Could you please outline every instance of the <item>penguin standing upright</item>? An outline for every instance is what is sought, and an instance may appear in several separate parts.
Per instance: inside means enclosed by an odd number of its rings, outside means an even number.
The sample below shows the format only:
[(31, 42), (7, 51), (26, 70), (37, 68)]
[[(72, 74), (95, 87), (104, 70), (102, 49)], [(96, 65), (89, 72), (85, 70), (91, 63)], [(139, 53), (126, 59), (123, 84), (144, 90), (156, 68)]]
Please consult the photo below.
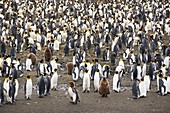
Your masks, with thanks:
[(7, 74), (3, 83), (3, 88), (7, 91), (5, 92), (4, 93), (4, 94), (6, 98), (7, 102), (9, 102), (9, 75)]
[(90, 76), (88, 70), (86, 69), (84, 73), (83, 80), (83, 92), (86, 92), (86, 90), (89, 94), (90, 90)]
[(79, 69), (75, 64), (74, 67), (72, 71), (72, 77), (73, 81), (77, 81), (79, 76)]
[(103, 96), (101, 97), (107, 97), (108, 94), (110, 94), (109, 87), (109, 83), (107, 78), (105, 77), (103, 77), (100, 82), (99, 90), (99, 94)]
[(26, 60), (26, 70), (28, 71), (32, 71), (31, 65), (32, 67), (32, 62), (30, 57), (29, 56)]
[(113, 91), (117, 92), (118, 94), (120, 91), (120, 77), (118, 71), (116, 71), (113, 77)]
[(167, 93), (170, 94), (170, 75), (168, 75), (167, 80)]
[(142, 69), (139, 63), (137, 66), (137, 79), (139, 79), (140, 81), (142, 73)]
[(149, 73), (148, 71), (144, 77), (144, 81), (146, 86), (146, 91), (150, 91), (150, 86), (151, 82), (149, 74)]
[(139, 80), (137, 79), (136, 78), (132, 86), (132, 93), (133, 99), (138, 99), (140, 94), (139, 85)]
[(101, 78), (99, 71), (99, 70), (98, 68), (95, 72), (94, 77), (94, 91), (97, 92), (98, 92), (100, 83), (100, 76)]
[(142, 97), (146, 97), (147, 95), (146, 85), (143, 77), (142, 76), (140, 83), (139, 82), (139, 87), (140, 95), (138, 96)]
[(44, 72), (45, 77), (44, 75), (45, 88), (45, 91), (44, 96), (46, 96), (50, 95), (50, 92), (51, 84), (49, 76), (45, 73)]
[(107, 78), (109, 78), (110, 74), (110, 66), (108, 65), (104, 65), (103, 68), (103, 76)]
[(45, 58), (45, 61), (50, 62), (52, 55), (52, 53), (50, 49), (48, 48), (47, 47), (44, 54)]
[(54, 69), (53, 76), (52, 74), (51, 81), (51, 90), (57, 90), (58, 78), (59, 76), (57, 72), (57, 69)]
[(32, 80), (30, 76), (31, 75), (28, 75), (25, 82), (24, 89), (25, 98), (27, 99), (31, 99), (32, 94), (32, 90), (33, 86)]
[(6, 91), (3, 87), (3, 85), (0, 79), (0, 107), (4, 102), (4, 91)]
[(69, 85), (68, 89), (68, 93), (70, 97), (71, 101), (70, 102), (74, 104), (77, 104), (77, 102), (80, 102), (80, 99), (77, 91), (75, 87), (75, 83), (74, 82), (70, 82)]
[(161, 96), (164, 96), (166, 93), (166, 85), (164, 80), (163, 79), (163, 75), (161, 74), (159, 74), (159, 92)]
[(38, 86), (37, 91), (39, 98), (42, 98), (44, 96), (45, 90), (45, 82), (43, 76), (43, 74), (41, 74), (38, 79), (37, 86), (37, 88)]
[(19, 88), (19, 84), (18, 80), (14, 78), (15, 86), (15, 93), (14, 97), (15, 101), (18, 94)]
[(9, 95), (9, 102), (12, 104), (15, 100), (14, 101), (15, 97), (15, 93), (16, 89), (15, 79), (11, 77), (9, 77), (9, 93), (8, 91)]

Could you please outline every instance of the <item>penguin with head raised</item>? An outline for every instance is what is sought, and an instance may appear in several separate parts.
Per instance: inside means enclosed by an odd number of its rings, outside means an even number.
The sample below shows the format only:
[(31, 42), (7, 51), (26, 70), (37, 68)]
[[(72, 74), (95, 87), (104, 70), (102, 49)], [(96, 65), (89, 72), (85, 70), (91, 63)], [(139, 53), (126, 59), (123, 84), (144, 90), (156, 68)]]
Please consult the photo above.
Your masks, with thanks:
[(140, 95), (139, 94), (140, 98), (142, 97), (146, 97), (147, 95), (146, 85), (144, 79), (144, 77), (142, 77), (139, 83), (139, 87)]
[(144, 77), (144, 81), (146, 86), (146, 90), (147, 92), (150, 91), (151, 86), (150, 88), (151, 84), (151, 82), (149, 74), (149, 72), (147, 71), (145, 76), (142, 77)]
[(94, 77), (94, 91), (97, 92), (99, 91), (100, 81), (101, 76), (98, 68), (95, 72)]
[(163, 75), (161, 72), (159, 75), (159, 92), (161, 96), (164, 96), (165, 95), (167, 91), (165, 90), (167, 90), (166, 87), (165, 80), (164, 82), (163, 78), (164, 80)]
[(55, 68), (51, 78), (51, 90), (57, 90), (58, 80), (59, 75), (58, 74), (57, 69)]
[(4, 89), (3, 85), (0, 79), (0, 106), (2, 106), (4, 102), (4, 96), (5, 98), (4, 91), (7, 92), (6, 89)]
[(15, 92), (14, 97), (15, 101), (18, 95), (19, 89), (19, 83), (17, 79), (16, 78), (12, 78), (14, 79), (15, 87)]
[(167, 94), (170, 94), (170, 73), (167, 77), (167, 85), (166, 90), (167, 88)]
[(25, 98), (27, 99), (31, 99), (33, 86), (32, 80), (30, 76), (31, 75), (28, 75), (25, 82), (24, 89)]
[(105, 77), (103, 77), (100, 82), (99, 90), (99, 94), (103, 96), (101, 97), (106, 97), (110, 94), (109, 85), (108, 79)]
[(45, 90), (45, 83), (44, 79), (43, 74), (40, 74), (39, 79), (38, 77), (37, 88), (37, 93), (39, 98), (42, 98), (44, 96)]
[(32, 66), (31, 68), (32, 64), (31, 56), (28, 56), (26, 60), (26, 70), (28, 71), (32, 71)]
[(84, 73), (83, 80), (83, 91), (85, 94), (86, 90), (89, 94), (90, 90), (90, 75), (87, 69), (86, 69)]
[(75, 87), (75, 83), (74, 82), (70, 82), (69, 84), (68, 91), (69, 96), (71, 101), (70, 102), (74, 104), (77, 104), (77, 102), (80, 102), (80, 98), (77, 90)]
[(113, 91), (115, 91), (117, 93), (121, 92), (120, 91), (120, 76), (118, 71), (116, 71), (113, 77)]
[(132, 93), (133, 99), (138, 99), (140, 94), (139, 85), (139, 80), (137, 79), (136, 78), (132, 86)]
[(9, 92), (8, 96), (9, 94), (9, 102), (12, 104), (15, 100), (16, 86), (15, 79), (11, 77), (9, 77), (9, 89), (8, 94)]
[(44, 77), (45, 87), (45, 91), (44, 96), (46, 96), (50, 95), (51, 83), (50, 78), (47, 73), (44, 73)]

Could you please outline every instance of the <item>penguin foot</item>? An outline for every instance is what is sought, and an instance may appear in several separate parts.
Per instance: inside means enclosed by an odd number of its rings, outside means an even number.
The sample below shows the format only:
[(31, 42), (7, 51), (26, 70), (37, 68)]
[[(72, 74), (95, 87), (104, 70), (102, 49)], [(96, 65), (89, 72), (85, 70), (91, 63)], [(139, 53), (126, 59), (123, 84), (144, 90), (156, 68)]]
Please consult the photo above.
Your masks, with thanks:
[(82, 92), (85, 93), (87, 91), (85, 90)]
[(87, 93), (90, 93), (89, 89), (88, 91), (87, 89)]
[(117, 93), (120, 93), (116, 90), (113, 90)]

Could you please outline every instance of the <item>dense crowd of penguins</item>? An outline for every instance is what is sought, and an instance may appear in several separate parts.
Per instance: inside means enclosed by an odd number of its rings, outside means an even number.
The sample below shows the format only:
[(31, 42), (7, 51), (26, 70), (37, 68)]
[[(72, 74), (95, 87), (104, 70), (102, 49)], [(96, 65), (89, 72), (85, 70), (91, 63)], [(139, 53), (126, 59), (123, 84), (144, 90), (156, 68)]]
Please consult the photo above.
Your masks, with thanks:
[[(123, 0), (125, 1), (116, 0), (104, 2), (99, 1), (93, 2), (89, 1), (51, 0), (0, 0), (0, 49), (1, 53), (0, 58), (0, 76), (5, 78), (3, 82), (0, 82), (0, 105), (4, 104), (4, 100), (11, 103), (15, 102), (15, 100), (18, 94), (19, 84), (17, 78), (26, 74), (28, 75), (26, 80), (24, 89), (26, 98), (31, 99), (33, 85), (29, 71), (36, 70), (38, 78), (37, 88), (38, 96), (42, 97), (50, 94), (50, 89), (55, 90), (57, 89), (58, 74), (57, 69), (62, 66), (59, 62), (59, 58), (54, 57), (56, 52), (63, 51), (64, 57), (72, 56), (71, 63), (66, 65), (71, 76), (74, 81), (79, 81), (81, 78), (83, 82), (83, 92), (90, 92), (90, 82), (94, 82), (94, 91), (98, 92), (104, 97), (110, 93), (108, 79), (113, 78), (112, 90), (118, 93), (121, 91), (121, 81), (122, 77), (128, 74), (133, 82), (132, 91), (133, 98), (146, 97), (150, 87), (151, 81), (156, 80), (157, 82), (157, 90), (161, 95), (165, 95), (170, 92), (170, 38), (170, 4), (169, 0)], [(80, 100), (74, 83), (70, 82), (68, 89), (68, 93), (71, 98), (71, 102), (75, 104)], [(29, 53), (25, 61), (16, 55), (20, 53), (29, 50)], [(44, 47), (45, 49), (44, 59), (37, 60), (37, 51), (41, 52)], [(93, 59), (87, 58), (87, 55), (93, 57)], [(28, 71), (27, 73), (23, 73), (24, 70)], [(113, 71), (114, 75), (111, 75), (111, 71)]]

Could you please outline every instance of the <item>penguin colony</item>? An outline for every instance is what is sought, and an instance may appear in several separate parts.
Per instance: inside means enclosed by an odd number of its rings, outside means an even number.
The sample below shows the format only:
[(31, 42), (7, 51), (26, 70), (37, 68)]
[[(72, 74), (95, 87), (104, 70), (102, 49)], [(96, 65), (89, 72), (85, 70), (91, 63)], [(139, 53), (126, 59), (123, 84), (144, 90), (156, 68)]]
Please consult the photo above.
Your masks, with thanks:
[[(71, 1), (67, 0), (63, 1), (36, 0), (35, 1), (21, 0), (12, 1), (0, 0), (0, 49), (1, 53), (0, 58), (0, 75), (5, 80), (0, 82), (0, 105), (2, 105), (5, 100), (10, 103), (13, 103), (18, 95), (19, 85), (17, 78), (27, 74), (22, 72), (26, 70), (28, 75), (25, 82), (24, 90), (26, 99), (31, 99), (33, 85), (29, 71), (36, 70), (38, 79), (37, 86), (37, 93), (40, 98), (44, 96), (50, 95), (50, 90), (56, 90), (59, 76), (57, 70), (62, 65), (58, 62), (59, 58), (55, 58), (55, 52), (62, 51), (65, 57), (72, 56), (71, 62), (66, 65), (68, 72), (71, 76), (73, 81), (79, 81), (82, 79), (83, 83), (82, 88), (84, 93), (89, 92), (92, 87), (89, 82), (94, 82), (94, 91), (105, 97), (110, 93), (109, 86), (114, 91), (118, 93), (121, 92), (121, 80), (124, 76), (128, 76), (134, 82), (132, 86), (132, 95), (134, 99), (138, 99), (140, 97), (146, 97), (148, 92), (151, 90), (151, 81), (157, 81), (157, 90), (160, 95), (165, 95), (170, 93), (170, 20), (170, 9), (168, 0), (161, 1), (157, 0), (147, 1), (140, 0), (130, 1), (129, 0), (119, 1), (97, 2)], [(68, 93), (73, 104), (77, 104), (79, 97), (74, 82), (70, 82), (68, 88)], [(26, 59), (17, 58), (17, 54), (29, 50), (29, 54)], [(38, 58), (37, 51), (41, 52), (44, 47), (45, 49), (44, 58), (39, 61)], [(110, 85), (108, 81), (109, 79), (113, 79), (113, 83)], [(91, 55), (93, 59), (86, 57)]]

